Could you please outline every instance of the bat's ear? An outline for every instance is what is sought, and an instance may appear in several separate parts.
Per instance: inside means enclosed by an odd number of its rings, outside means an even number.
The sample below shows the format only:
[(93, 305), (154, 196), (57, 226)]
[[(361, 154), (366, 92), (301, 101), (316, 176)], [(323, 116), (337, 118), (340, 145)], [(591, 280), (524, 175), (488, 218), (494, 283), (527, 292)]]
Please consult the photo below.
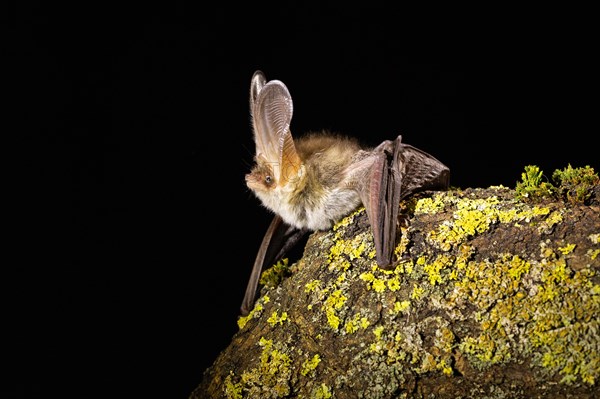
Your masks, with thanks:
[(250, 92), (254, 133), (257, 156), (262, 155), (273, 168), (276, 180), (281, 185), (285, 185), (287, 181), (296, 176), (300, 167), (300, 159), (296, 151), (290, 129), (290, 125), (293, 112), (293, 104), (291, 96), (286, 86), (280, 80), (274, 80), (267, 82), (262, 72), (258, 71), (253, 76)]
[(266, 82), (266, 78), (263, 72), (259, 70), (254, 72), (252, 77), (250, 91), (250, 107), (252, 113), (253, 111), (253, 107), (259, 93)]

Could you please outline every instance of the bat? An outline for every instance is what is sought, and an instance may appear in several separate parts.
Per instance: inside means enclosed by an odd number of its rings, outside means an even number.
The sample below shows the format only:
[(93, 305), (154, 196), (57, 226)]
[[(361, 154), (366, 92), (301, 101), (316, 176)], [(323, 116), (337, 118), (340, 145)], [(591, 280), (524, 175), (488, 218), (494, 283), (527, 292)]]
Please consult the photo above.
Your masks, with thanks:
[(403, 142), (401, 134), (393, 140), (386, 140), (374, 148), (364, 147), (355, 139), (327, 131), (311, 132), (299, 137), (293, 137), (290, 128), (293, 111), (292, 98), (285, 84), (278, 80), (267, 81), (263, 71), (257, 70), (252, 76), (250, 88), (250, 110), (255, 147), (254, 165), (245, 178), (246, 185), (267, 209), (275, 215), (263, 239), (256, 257), (241, 308), (242, 315), (247, 315), (253, 306), (260, 276), (263, 268), (284, 257), (285, 253), (308, 232), (329, 229), (337, 222), (361, 206), (365, 207), (373, 236), (378, 266), (391, 269), (396, 236), (400, 200), (416, 192), (426, 190), (443, 190), (448, 188), (450, 173), (449, 168), (431, 155)]

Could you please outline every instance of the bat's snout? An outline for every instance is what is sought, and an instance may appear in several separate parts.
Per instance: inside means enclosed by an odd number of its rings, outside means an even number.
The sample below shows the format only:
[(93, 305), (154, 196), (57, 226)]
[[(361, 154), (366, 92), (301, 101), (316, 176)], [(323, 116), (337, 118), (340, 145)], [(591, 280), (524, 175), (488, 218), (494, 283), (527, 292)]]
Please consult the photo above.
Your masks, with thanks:
[(255, 173), (249, 173), (245, 175), (245, 182), (247, 187), (254, 191), (259, 190), (265, 190), (265, 188), (264, 184), (261, 179), (261, 176), (260, 176)]

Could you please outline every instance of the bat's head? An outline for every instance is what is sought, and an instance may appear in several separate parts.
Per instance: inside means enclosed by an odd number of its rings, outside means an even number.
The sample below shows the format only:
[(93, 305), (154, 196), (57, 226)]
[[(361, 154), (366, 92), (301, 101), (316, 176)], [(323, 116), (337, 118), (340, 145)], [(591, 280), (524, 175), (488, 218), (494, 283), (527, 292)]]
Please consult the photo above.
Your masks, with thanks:
[(252, 78), (250, 89), (250, 107), (256, 148), (255, 165), (245, 178), (246, 184), (262, 201), (269, 208), (276, 209), (284, 192), (292, 191), (298, 183), (303, 170), (301, 160), (296, 150), (295, 144), (290, 131), (290, 124), (293, 112), (293, 103), (287, 87), (280, 81), (276, 80), (268, 81), (261, 71), (256, 71)]
[(245, 177), (246, 185), (254, 192), (269, 193), (277, 187), (278, 183), (273, 165), (266, 161), (263, 157), (259, 156), (256, 163), (249, 173)]
[(263, 206), (277, 214), (281, 214), (281, 208), (286, 202), (284, 198), (285, 196), (281, 183), (274, 172), (273, 165), (266, 162), (262, 162), (258, 161), (247, 175), (246, 173), (245, 179), (246, 185), (261, 202)]

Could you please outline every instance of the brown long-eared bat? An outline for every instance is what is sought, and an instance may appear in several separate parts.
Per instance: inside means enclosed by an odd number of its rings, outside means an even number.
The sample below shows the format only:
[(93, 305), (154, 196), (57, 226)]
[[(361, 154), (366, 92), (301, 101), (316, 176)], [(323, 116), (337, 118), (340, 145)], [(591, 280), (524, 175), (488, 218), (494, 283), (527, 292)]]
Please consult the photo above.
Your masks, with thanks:
[(264, 237), (255, 260), (241, 308), (242, 315), (247, 315), (253, 306), (260, 276), (263, 269), (281, 258), (306, 232), (329, 229), (335, 223), (362, 205), (366, 210), (373, 235), (378, 266), (386, 268), (392, 267), (400, 200), (418, 191), (448, 189), (450, 169), (428, 153), (403, 143), (400, 135), (394, 140), (387, 140), (373, 148), (363, 148), (356, 140), (327, 132), (313, 133), (294, 138), (290, 130), (293, 108), (292, 98), (286, 86), (279, 80), (267, 81), (262, 71), (256, 71), (252, 77), (250, 89), (250, 110), (256, 149), (253, 168), (245, 177), (247, 186), (265, 206), (275, 215)]

